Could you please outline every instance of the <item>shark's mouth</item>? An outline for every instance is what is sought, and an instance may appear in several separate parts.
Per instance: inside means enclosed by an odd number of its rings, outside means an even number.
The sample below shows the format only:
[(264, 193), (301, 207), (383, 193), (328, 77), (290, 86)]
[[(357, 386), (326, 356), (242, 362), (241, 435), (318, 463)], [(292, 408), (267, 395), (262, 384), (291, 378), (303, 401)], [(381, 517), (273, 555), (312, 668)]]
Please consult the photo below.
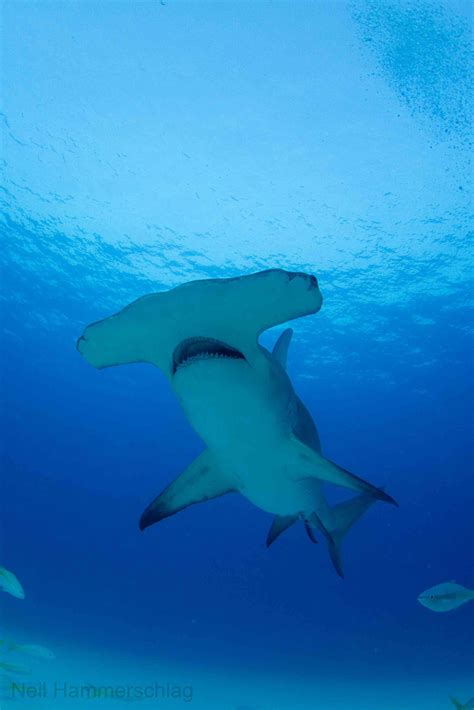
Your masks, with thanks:
[(173, 355), (173, 374), (175, 374), (179, 368), (189, 365), (198, 361), (213, 359), (245, 359), (244, 355), (237, 349), (221, 341), (212, 338), (204, 337), (194, 337), (182, 341), (175, 349)]

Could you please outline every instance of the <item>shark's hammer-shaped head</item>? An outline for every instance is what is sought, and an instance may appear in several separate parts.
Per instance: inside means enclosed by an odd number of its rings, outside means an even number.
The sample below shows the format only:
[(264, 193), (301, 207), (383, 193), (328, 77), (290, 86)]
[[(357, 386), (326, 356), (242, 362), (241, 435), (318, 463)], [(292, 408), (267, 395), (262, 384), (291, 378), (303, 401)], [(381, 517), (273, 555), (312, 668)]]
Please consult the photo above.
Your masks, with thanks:
[(250, 366), (258, 354), (257, 337), (263, 330), (295, 318), (317, 312), (321, 307), (322, 299), (315, 276), (273, 269), (236, 278), (193, 281), (166, 292), (151, 294), (135, 301), (116, 314), (87, 327), (77, 343), (77, 348), (89, 363), (98, 368), (135, 362), (150, 362), (159, 367), (170, 380), (184, 367), (198, 360), (217, 358), (229, 360), (245, 360)]

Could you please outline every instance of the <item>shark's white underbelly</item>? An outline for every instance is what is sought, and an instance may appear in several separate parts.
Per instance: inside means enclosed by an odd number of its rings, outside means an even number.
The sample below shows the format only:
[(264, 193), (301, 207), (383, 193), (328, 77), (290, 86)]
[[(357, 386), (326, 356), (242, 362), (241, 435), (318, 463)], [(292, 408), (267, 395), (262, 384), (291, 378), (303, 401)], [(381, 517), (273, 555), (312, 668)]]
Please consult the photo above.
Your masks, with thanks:
[(278, 388), (274, 384), (269, 372), (266, 377), (242, 360), (229, 360), (224, 358), (210, 361), (206, 360), (182, 368), (175, 376), (174, 387), (189, 421), (211, 450), (228, 458), (248, 458), (257, 448), (263, 450), (277, 446), (289, 428), (286, 409), (287, 405)]
[(201, 362), (185, 368), (177, 375), (175, 388), (189, 421), (214, 455), (223, 471), (232, 473), (239, 491), (253, 503), (264, 510), (277, 514), (292, 514), (303, 512), (307, 498), (307, 484), (295, 485), (294, 480), (298, 477), (290, 438), (291, 430), (288, 413), (289, 403), (287, 397), (288, 391), (272, 378), (272, 372), (257, 373), (244, 362), (223, 360), (216, 362)]
[(295, 463), (295, 458), (292, 454), (290, 438), (282, 441), (272, 449), (256, 449), (253, 457), (249, 460), (237, 458), (234, 462), (234, 470), (239, 483), (239, 492), (256, 506), (270, 513), (281, 515), (289, 515), (304, 514), (310, 512), (308, 508), (308, 501), (313, 500), (314, 481), (303, 478)]
[(284, 464), (287, 457), (284, 444), (281, 438), (273, 437), (266, 440), (252, 440), (250, 436), (235, 449), (229, 449), (224, 450), (219, 447), (213, 450), (219, 468), (227, 473), (231, 473), (239, 492), (255, 505), (263, 510), (276, 514), (291, 514), (303, 511), (305, 497), (303, 492), (304, 486), (295, 486), (293, 476), (298, 474)]

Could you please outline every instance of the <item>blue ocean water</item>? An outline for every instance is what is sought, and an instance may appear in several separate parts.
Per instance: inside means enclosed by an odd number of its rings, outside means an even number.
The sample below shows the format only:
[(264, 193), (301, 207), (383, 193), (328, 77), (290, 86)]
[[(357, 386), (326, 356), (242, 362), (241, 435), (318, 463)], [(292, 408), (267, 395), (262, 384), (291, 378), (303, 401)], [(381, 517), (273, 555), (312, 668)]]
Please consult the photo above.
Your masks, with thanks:
[[(1, 565), (15, 572), (25, 589), (26, 599), (0, 595), (2, 638), (50, 647), (57, 659), (43, 662), (8, 651), (0, 659), (32, 672), (15, 678), (29, 691), (1, 699), (2, 706), (49, 709), (125, 706), (127, 697), (88, 697), (83, 686), (151, 689), (153, 698), (135, 703), (147, 707), (235, 710), (444, 710), (451, 694), (465, 702), (474, 695), (473, 603), (441, 615), (417, 603), (419, 592), (450, 579), (474, 589), (473, 387), (471, 118), (471, 6), (461, 1), (247, 2), (69, 2), (3, 2), (3, 157), (1, 281)], [(145, 363), (95, 371), (77, 353), (75, 343), (87, 324), (110, 315), (138, 297), (196, 279), (238, 276), (272, 267), (316, 274), (325, 301), (320, 313), (295, 321), (287, 369), (296, 389), (313, 414), (327, 457), (390, 492), (401, 507), (376, 504), (344, 540), (345, 580), (334, 574), (324, 542), (311, 546), (299, 524), (267, 550), (264, 543), (272, 518), (237, 494), (194, 506), (141, 534), (137, 522), (144, 508), (203, 448), (161, 372)], [(262, 343), (271, 348), (284, 326), (263, 333)]]

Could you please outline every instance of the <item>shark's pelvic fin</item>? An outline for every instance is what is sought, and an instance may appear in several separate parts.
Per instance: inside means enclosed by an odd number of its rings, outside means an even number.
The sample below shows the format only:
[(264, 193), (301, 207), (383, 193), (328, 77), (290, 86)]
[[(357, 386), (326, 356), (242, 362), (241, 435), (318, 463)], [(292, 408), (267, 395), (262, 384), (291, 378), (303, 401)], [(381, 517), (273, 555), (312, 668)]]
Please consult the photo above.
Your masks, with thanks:
[(274, 519), (270, 529), (267, 537), (266, 544), (267, 548), (286, 530), (291, 526), (299, 519), (298, 515), (281, 516), (277, 515)]
[[(269, 531), (266, 542), (267, 548), (284, 532), (296, 522), (300, 519), (300, 515), (280, 516), (276, 515)], [(311, 525), (305, 522), (305, 529), (310, 541), (316, 544), (318, 543)]]
[(370, 494), (373, 498), (398, 506), (397, 502), (384, 491), (335, 464), (304, 444), (297, 437), (292, 437), (292, 441), (295, 447), (298, 451), (297, 455), (298, 459), (301, 464), (301, 479), (310, 478), (315, 478), (335, 485)]
[(338, 504), (331, 509), (331, 527), (329, 528), (323, 525), (320, 517), (314, 514), (306, 524), (307, 525), (315, 524), (323, 533), (327, 539), (330, 556), (336, 570), (341, 577), (343, 577), (343, 569), (341, 553), (341, 542), (350, 529), (360, 518), (376, 500), (372, 494), (364, 493), (342, 503)]
[(141, 517), (139, 526), (142, 530), (159, 521), (174, 514), (191, 505), (215, 498), (236, 490), (235, 484), (231, 476), (222, 473), (215, 465), (213, 455), (206, 449), (189, 465), (187, 469), (166, 488), (162, 492), (146, 509)]
[(275, 344), (272, 353), (274, 357), (285, 370), (287, 366), (287, 359), (288, 351), (291, 340), (294, 331), (290, 328), (286, 328), (281, 334)]

